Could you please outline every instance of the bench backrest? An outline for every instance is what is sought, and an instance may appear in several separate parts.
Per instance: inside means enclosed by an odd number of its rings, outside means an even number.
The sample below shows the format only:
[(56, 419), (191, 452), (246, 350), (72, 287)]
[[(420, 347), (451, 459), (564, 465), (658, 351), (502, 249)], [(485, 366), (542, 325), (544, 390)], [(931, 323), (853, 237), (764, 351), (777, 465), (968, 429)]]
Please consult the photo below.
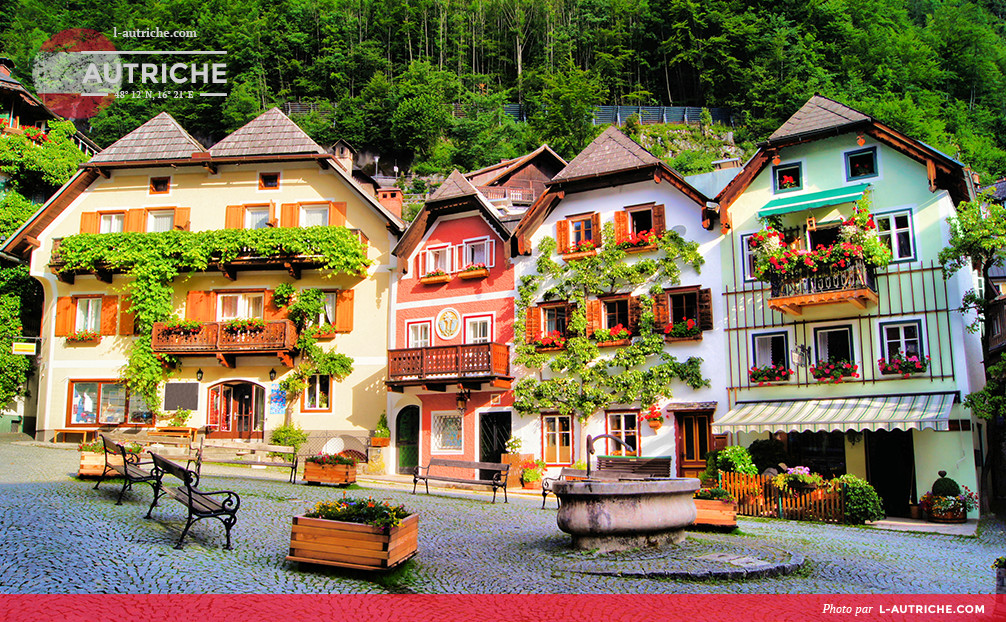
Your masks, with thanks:
[(151, 452), (150, 455), (154, 463), (154, 467), (157, 471), (158, 475), (169, 474), (182, 481), (188, 487), (196, 487), (198, 484), (198, 475), (193, 471), (155, 453)]
[(630, 457), (608, 456), (597, 456), (597, 470), (640, 475), (662, 477), (673, 477), (672, 470), (672, 460), (668, 457)]
[(442, 467), (459, 468), (474, 469), (495, 470), (505, 474), (509, 472), (510, 464), (504, 463), (481, 462), (457, 460), (433, 458), (431, 458), (427, 467)]
[(209, 450), (230, 451), (234, 452), (238, 451), (249, 452), (267, 452), (294, 455), (296, 451), (294, 447), (283, 445), (275, 445), (263, 443), (244, 442), (240, 442), (203, 438), (200, 445), (203, 450)]
[(579, 469), (568, 467), (563, 467), (560, 472), (559, 477), (561, 479), (566, 479), (570, 477), (581, 478), (587, 478), (587, 473), (585, 469)]
[(108, 453), (118, 455), (124, 455), (124, 448), (118, 444), (111, 438), (102, 432), (100, 435), (103, 442), (105, 452)]

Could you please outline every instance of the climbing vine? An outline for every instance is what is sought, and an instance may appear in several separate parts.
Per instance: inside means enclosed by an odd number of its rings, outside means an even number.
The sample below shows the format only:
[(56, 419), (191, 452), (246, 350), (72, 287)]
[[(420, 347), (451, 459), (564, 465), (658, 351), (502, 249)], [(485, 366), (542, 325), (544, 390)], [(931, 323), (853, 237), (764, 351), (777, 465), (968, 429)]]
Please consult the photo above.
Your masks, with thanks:
[[(130, 390), (140, 394), (152, 409), (157, 410), (160, 404), (158, 389), (165, 376), (164, 365), (174, 363), (171, 357), (158, 356), (153, 352), (150, 339), (153, 322), (170, 320), (173, 313), (173, 281), (181, 274), (206, 270), (214, 262), (225, 263), (244, 255), (263, 257), (290, 256), (307, 256), (315, 258), (328, 276), (340, 273), (363, 275), (371, 262), (366, 255), (366, 245), (354, 234), (344, 227), (310, 227), (306, 228), (271, 228), (252, 230), (222, 230), (195, 232), (175, 231), (152, 233), (80, 234), (63, 239), (59, 249), (59, 269), (63, 271), (88, 271), (105, 270), (122, 271), (133, 278), (124, 287), (124, 294), (134, 318), (135, 339), (127, 362), (122, 371), (122, 380)], [(297, 342), (305, 356), (310, 357), (317, 345)], [(326, 368), (340, 366), (327, 363)]]
[[(538, 246), (537, 274), (523, 277), (518, 287), (515, 335), (524, 334), (526, 311), (540, 301), (566, 301), (572, 305), (565, 337), (564, 349), (557, 352), (538, 352), (535, 346), (518, 339), (516, 362), (538, 373), (518, 380), (514, 387), (515, 407), (523, 415), (537, 414), (542, 411), (554, 411), (586, 421), (591, 414), (614, 404), (639, 404), (643, 409), (671, 395), (671, 383), (678, 380), (695, 389), (710, 385), (701, 374), (701, 358), (691, 356), (683, 362), (663, 351), (663, 335), (655, 323), (652, 296), (662, 294), (664, 284), (679, 284), (683, 265), (699, 271), (703, 262), (697, 243), (685, 240), (674, 231), (667, 231), (657, 239), (655, 255), (630, 263), (624, 250), (615, 243), (614, 229), (610, 223), (605, 225), (603, 238), (610, 241), (594, 255), (571, 261), (556, 261), (556, 241), (547, 237)], [(621, 347), (611, 356), (603, 356), (597, 342), (589, 338), (586, 313), (586, 301), (599, 295), (629, 292), (647, 286), (648, 293), (639, 297), (641, 311), (636, 335), (628, 345)]]
[(309, 378), (314, 375), (328, 375), (339, 382), (353, 372), (353, 359), (347, 355), (322, 349), (318, 344), (318, 334), (329, 331), (333, 327), (321, 325), (312, 325), (312, 321), (320, 316), (325, 304), (325, 291), (314, 288), (302, 289), (295, 292), (291, 286), (276, 290), (282, 293), (278, 306), (287, 309), (289, 318), (295, 323), (299, 332), (297, 345), (302, 355), (302, 360), (293, 371), (280, 381), (280, 387), (287, 393), (288, 401), (296, 398), (306, 389)]

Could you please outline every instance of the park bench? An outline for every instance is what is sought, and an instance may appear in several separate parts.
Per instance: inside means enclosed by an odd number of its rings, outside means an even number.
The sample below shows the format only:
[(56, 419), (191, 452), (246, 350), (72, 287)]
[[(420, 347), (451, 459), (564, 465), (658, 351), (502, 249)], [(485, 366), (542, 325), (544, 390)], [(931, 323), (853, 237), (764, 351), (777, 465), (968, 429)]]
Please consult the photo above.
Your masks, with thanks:
[[(585, 479), (587, 475), (586, 469), (579, 469), (568, 467), (563, 467), (557, 477), (548, 477), (542, 479), (542, 492), (543, 500), (542, 509), (544, 509), (548, 495), (552, 490), (552, 483), (559, 481), (568, 481), (572, 479)], [(557, 504), (559, 503), (557, 496)]]
[[(199, 490), (199, 475), (195, 472), (155, 453), (150, 453), (154, 465), (153, 469), (156, 479), (154, 498), (148, 511), (146, 517), (150, 519), (152, 511), (162, 496), (169, 496), (185, 506), (187, 510), (186, 522), (175, 549), (182, 549), (182, 544), (191, 526), (196, 522), (205, 518), (217, 518), (223, 523), (226, 533), (226, 549), (231, 549), (230, 531), (236, 522), (236, 514), (240, 505), (240, 498), (237, 493), (229, 491), (214, 491), (210, 492)], [(167, 486), (163, 480), (168, 474), (183, 483), (179, 486)]]
[(598, 455), (597, 460), (597, 468), (595, 475), (601, 473), (613, 473), (629, 475), (639, 475), (647, 477), (674, 477), (671, 457), (663, 456), (645, 457), (623, 456), (610, 456)]
[[(420, 466), (415, 467), (413, 495), (415, 493), (418, 482), (423, 480), (428, 495), (429, 491), (429, 481), (435, 481), (481, 485), (493, 487), (493, 504), (495, 501), (498, 489), (503, 488), (505, 503), (507, 503), (507, 481), (510, 465), (503, 463), (479, 462), (432, 458), (426, 467)], [(441, 469), (467, 469), (497, 471), (491, 479), (481, 479), (476, 471), (476, 477), (459, 477), (448, 473), (440, 474)], [(434, 468), (438, 473), (430, 473)]]
[(105, 434), (99, 435), (103, 441), (105, 466), (94, 487), (96, 491), (100, 485), (112, 473), (116, 473), (123, 478), (123, 485), (119, 492), (116, 505), (121, 505), (124, 492), (132, 487), (133, 483), (147, 483), (153, 486), (156, 498), (156, 483), (157, 479), (150, 468), (154, 464), (150, 462), (142, 462), (139, 454), (127, 452), (124, 446), (118, 443), (112, 438)]
[[(220, 440), (203, 438), (200, 442), (195, 459), (195, 472), (199, 475), (203, 463), (285, 467), (290, 469), (289, 481), (295, 484), (298, 465), (298, 456), (295, 448), (288, 446), (260, 443)], [(279, 454), (286, 457), (284, 461), (275, 461), (271, 454)]]

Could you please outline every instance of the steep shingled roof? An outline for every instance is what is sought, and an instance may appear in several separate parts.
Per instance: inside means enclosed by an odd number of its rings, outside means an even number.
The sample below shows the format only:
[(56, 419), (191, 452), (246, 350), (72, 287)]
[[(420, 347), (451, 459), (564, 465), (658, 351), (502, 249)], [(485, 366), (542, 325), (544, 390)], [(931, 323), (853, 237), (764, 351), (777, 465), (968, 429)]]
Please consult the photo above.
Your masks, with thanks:
[(209, 151), (213, 157), (231, 157), (261, 155), (276, 155), (310, 153), (324, 154), (325, 150), (316, 143), (278, 108), (271, 108), (212, 146)]
[(476, 195), (478, 192), (472, 184), (456, 169), (455, 169), (434, 193), (428, 198), (427, 203), (432, 203)]
[(566, 165), (551, 181), (556, 182), (589, 176), (632, 169), (660, 163), (659, 159), (614, 127), (609, 127)]
[(204, 152), (205, 148), (180, 126), (170, 114), (162, 112), (94, 156), (88, 163), (125, 162), (134, 161), (165, 160), (190, 158), (193, 152)]
[(770, 143), (787, 137), (826, 130), (843, 126), (858, 122), (871, 121), (870, 117), (828, 98), (816, 94), (774, 132), (768, 139)]

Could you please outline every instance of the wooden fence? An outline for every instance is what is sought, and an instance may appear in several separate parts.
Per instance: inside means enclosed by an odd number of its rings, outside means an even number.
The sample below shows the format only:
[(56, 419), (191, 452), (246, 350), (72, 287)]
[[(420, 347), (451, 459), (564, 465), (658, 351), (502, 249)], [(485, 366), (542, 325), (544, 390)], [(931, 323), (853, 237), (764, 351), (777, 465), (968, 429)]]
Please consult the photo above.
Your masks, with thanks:
[(834, 491), (829, 487), (822, 488), (802, 493), (782, 493), (772, 482), (772, 475), (748, 475), (720, 471), (720, 486), (728, 491), (738, 501), (738, 515), (839, 523), (844, 522), (844, 507), (845, 501), (844, 486)]

